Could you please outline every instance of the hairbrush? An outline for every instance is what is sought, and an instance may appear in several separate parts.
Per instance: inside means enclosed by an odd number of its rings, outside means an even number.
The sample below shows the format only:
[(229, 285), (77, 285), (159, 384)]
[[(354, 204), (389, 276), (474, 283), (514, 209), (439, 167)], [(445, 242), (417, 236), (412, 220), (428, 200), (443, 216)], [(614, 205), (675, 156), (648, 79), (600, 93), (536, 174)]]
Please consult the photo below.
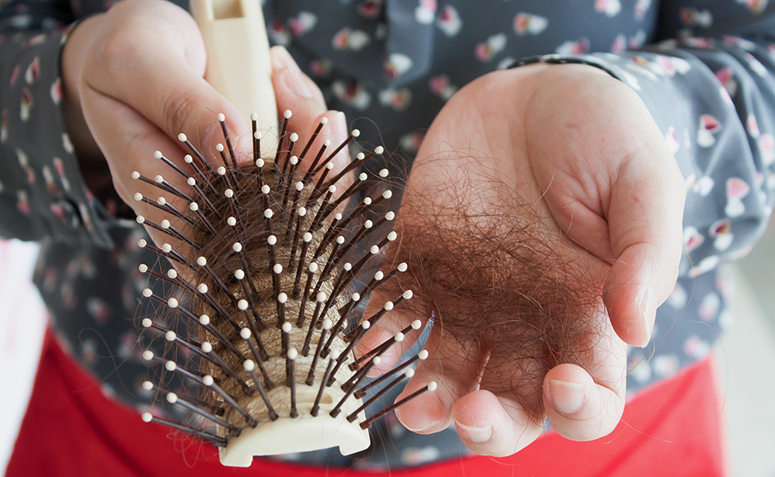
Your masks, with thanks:
[[(368, 428), (373, 421), (423, 393), (436, 390), (436, 382), (429, 382), (368, 418), (366, 410), (387, 392), (413, 375), (413, 365), (429, 356), (426, 350), (407, 357), (375, 381), (367, 383), (366, 376), (393, 345), (416, 339), (425, 324), (416, 319), (367, 354), (356, 357), (353, 350), (370, 328), (396, 307), (411, 316), (433, 317), (434, 333), (459, 342), (464, 353), (434, 357), (441, 364), (480, 363), (480, 370), (471, 379), (471, 389), (482, 388), (512, 398), (535, 419), (542, 418), (542, 378), (556, 363), (571, 362), (586, 366), (592, 362), (595, 307), (601, 295), (578, 257), (540, 228), (541, 219), (532, 204), (520, 202), (512, 190), (500, 195), (506, 199), (477, 212), (471, 208), (473, 188), (455, 179), (443, 190), (416, 190), (404, 195), (400, 217), (385, 208), (394, 193), (385, 168), (374, 174), (360, 172), (352, 182), (347, 178), (384, 152), (382, 146), (356, 156), (342, 170), (334, 171), (332, 158), (357, 140), (356, 129), (339, 145), (311, 146), (326, 123), (322, 120), (304, 145), (296, 144), (299, 136), (288, 129), (289, 111), (277, 127), (272, 109), (270, 114), (252, 115), (253, 151), (250, 164), (239, 166), (223, 118), (219, 115), (225, 143), (217, 148), (220, 157), (210, 163), (182, 134), (178, 139), (192, 153), (184, 158), (188, 168), (181, 168), (158, 151), (155, 156), (188, 182), (191, 190), (181, 191), (159, 176), (152, 179), (135, 172), (134, 177), (156, 187), (160, 195), (155, 201), (139, 195), (135, 199), (165, 211), (191, 232), (180, 231), (169, 219), (154, 224), (140, 216), (137, 221), (171, 239), (165, 244), (140, 243), (177, 266), (163, 274), (143, 264), (141, 271), (170, 286), (163, 295), (145, 289), (144, 296), (165, 311), (142, 321), (143, 327), (164, 337), (161, 352), (147, 350), (144, 356), (158, 376), (143, 385), (185, 415), (176, 419), (149, 412), (142, 419), (158, 422), (216, 444), (223, 465), (249, 466), (254, 455), (268, 455), (338, 447), (345, 456), (369, 447)], [(246, 31), (263, 39), (263, 22), (257, 2), (194, 2), (192, 8), (205, 38), (209, 58), (229, 58), (228, 64), (253, 64), (235, 46)], [(208, 61), (207, 78), (236, 105), (249, 109), (275, 107), (273, 99), (242, 98), (243, 91), (266, 92), (270, 87), (250, 87), (269, 78), (268, 71), (250, 66), (246, 74), (234, 74), (224, 64)], [(378, 311), (361, 319), (362, 301), (386, 298)], [(175, 209), (161, 194), (184, 200), (188, 210)], [(183, 387), (172, 389), (169, 376), (182, 376)], [(179, 320), (186, 325), (182, 331), (171, 325)], [(502, 185), (493, 177), (492, 188)]]
[[(413, 372), (409, 365), (428, 356), (422, 350), (376, 381), (366, 384), (366, 375), (391, 345), (404, 339), (404, 334), (420, 332), (421, 321), (415, 321), (367, 355), (356, 358), (353, 349), (369, 328), (394, 307), (412, 298), (412, 290), (402, 290), (377, 313), (358, 323), (361, 298), (407, 269), (406, 264), (374, 271), (386, 245), (398, 237), (389, 229), (396, 213), (389, 210), (376, 219), (373, 212), (391, 198), (386, 168), (373, 175), (362, 171), (350, 185), (349, 177), (358, 166), (384, 151), (380, 146), (368, 154), (360, 153), (341, 171), (333, 171), (333, 158), (360, 134), (355, 129), (335, 148), (326, 141), (317, 150), (311, 146), (326, 123), (325, 117), (305, 145), (297, 147), (298, 135), (287, 130), (291, 112), (286, 110), (275, 144), (266, 145), (268, 124), (259, 124), (259, 115), (252, 113), (253, 151), (250, 164), (239, 166), (222, 114), (218, 116), (226, 145), (218, 144), (221, 165), (213, 166), (183, 133), (178, 138), (191, 153), (185, 157), (187, 170), (158, 152), (154, 156), (187, 181), (191, 190), (184, 192), (159, 175), (152, 179), (135, 172), (132, 177), (158, 188), (155, 201), (136, 193), (135, 199), (170, 214), (157, 224), (138, 215), (138, 222), (159, 232), (169, 243), (139, 243), (178, 266), (162, 273), (144, 264), (139, 270), (171, 286), (163, 297), (146, 288), (144, 298), (162, 304), (162, 314), (142, 319), (142, 327), (165, 336), (161, 352), (146, 350), (143, 356), (158, 376), (144, 383), (144, 388), (185, 413), (179, 420), (144, 412), (143, 420), (161, 423), (218, 445), (223, 465), (249, 467), (254, 455), (270, 455), (337, 447), (346, 455), (366, 449), (370, 442), (367, 429), (372, 422), (409, 399), (403, 400), (367, 418), (366, 409)], [(222, 49), (219, 45), (234, 43), (236, 37), (264, 37), (255, 27), (263, 25), (258, 2), (191, 2), (208, 48), (208, 57), (236, 61), (233, 49)], [(250, 62), (245, 74), (207, 76), (236, 104), (257, 104), (257, 98), (234, 98), (228, 92), (261, 91), (270, 73), (252, 65), (266, 61)], [(186, 386), (169, 390), (169, 375), (182, 376)], [(164, 196), (180, 199), (188, 205), (185, 213), (172, 205)], [(348, 202), (359, 193), (366, 193), (359, 205), (347, 208)], [(367, 391), (384, 382), (388, 385), (367, 398)], [(430, 382), (419, 392), (434, 391), (436, 384)], [(208, 72), (221, 70), (217, 63), (209, 63)], [(248, 43), (258, 51), (267, 49), (259, 43)], [(185, 231), (174, 226), (176, 221), (187, 226)], [(174, 322), (185, 322), (183, 329), (173, 327)], [(262, 107), (275, 108), (273, 98)], [(247, 84), (264, 84), (250, 89)]]

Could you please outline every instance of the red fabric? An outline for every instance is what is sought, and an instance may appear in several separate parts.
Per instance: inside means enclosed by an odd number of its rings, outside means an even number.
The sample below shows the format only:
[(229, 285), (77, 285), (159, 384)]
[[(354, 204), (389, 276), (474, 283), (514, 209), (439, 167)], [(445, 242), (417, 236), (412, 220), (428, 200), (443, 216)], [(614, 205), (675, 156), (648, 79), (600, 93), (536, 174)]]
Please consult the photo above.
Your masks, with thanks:
[[(324, 476), (371, 477), (380, 474), (336, 468), (314, 468), (257, 460), (248, 470), (221, 467), (211, 446), (188, 445), (166, 427), (142, 422), (137, 413), (110, 401), (103, 396), (94, 380), (81, 371), (63, 352), (49, 333), (47, 337), (31, 400), (7, 472), (7, 476), (165, 476), (269, 476), (320, 477)], [(642, 393), (627, 406), (623, 420), (610, 436), (588, 443), (570, 442), (553, 433), (549, 433), (515, 456), (505, 458), (471, 457), (412, 470), (394, 470), (390, 475), (418, 477), (484, 476), (488, 477), (522, 475), (547, 476), (723, 476), (726, 462), (722, 439), (722, 425), (712, 360), (707, 359), (682, 371), (679, 375)]]

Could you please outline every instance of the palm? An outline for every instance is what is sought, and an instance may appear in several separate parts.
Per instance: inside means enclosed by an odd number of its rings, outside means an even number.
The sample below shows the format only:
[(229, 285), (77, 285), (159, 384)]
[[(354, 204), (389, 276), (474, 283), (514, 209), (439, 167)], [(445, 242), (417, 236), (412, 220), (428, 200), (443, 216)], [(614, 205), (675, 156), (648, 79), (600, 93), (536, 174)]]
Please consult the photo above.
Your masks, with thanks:
[[(541, 384), (550, 382), (576, 383), (584, 387), (584, 408), (563, 413), (562, 396), (549, 402), (544, 384), (544, 405), (554, 427), (567, 437), (584, 440), (605, 435), (617, 423), (623, 407), (625, 360), (625, 345), (616, 335), (633, 344), (641, 344), (650, 334), (639, 290), (657, 285), (656, 300), (663, 301), (671, 289), (680, 252), (680, 222), (683, 190), (678, 170), (648, 112), (634, 93), (602, 72), (583, 66), (544, 67), (539, 66), (495, 73), (478, 80), (456, 94), (437, 117), (424, 140), (408, 182), (402, 212), (431, 201), (442, 207), (452, 202), (465, 205), (465, 214), (504, 221), (533, 222), (533, 229), (553, 245), (550, 251), (591, 275), (599, 302), (588, 330), (590, 342), (595, 344), (586, 370), (570, 364), (559, 365), (527, 387), (541, 400)], [(408, 390), (415, 389), (431, 378), (446, 384), (436, 396), (419, 399), (398, 412), (403, 422), (413, 429), (432, 433), (449, 425), (454, 420), (465, 443), (479, 453), (501, 455), (513, 453), (539, 436), (541, 426), (506, 389), (491, 385), (504, 376), (515, 376), (518, 382), (525, 367), (509, 371), (509, 362), (487, 364), (486, 360), (430, 360), (419, 369)], [(445, 357), (456, 352), (468, 357), (479, 343), (465, 344), (437, 335), (430, 338), (431, 355)], [(492, 438), (485, 443), (476, 442), (459, 429), (478, 423), (492, 428)], [(642, 235), (657, 224), (656, 246)], [(651, 267), (669, 264), (664, 274), (653, 277)], [(497, 219), (502, 204), (521, 203)], [(404, 228), (411, 231), (413, 215), (403, 213)], [(482, 391), (470, 392), (478, 387), (471, 381), (479, 378)], [(396, 317), (398, 323), (414, 317)]]

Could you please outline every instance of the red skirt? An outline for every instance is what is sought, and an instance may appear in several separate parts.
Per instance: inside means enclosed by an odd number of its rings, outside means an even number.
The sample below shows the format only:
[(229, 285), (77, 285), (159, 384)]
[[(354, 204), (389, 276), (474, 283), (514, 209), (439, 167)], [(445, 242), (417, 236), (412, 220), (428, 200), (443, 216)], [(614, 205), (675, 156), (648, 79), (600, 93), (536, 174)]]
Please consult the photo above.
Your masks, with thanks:
[[(185, 441), (165, 426), (144, 423), (136, 412), (109, 400), (102, 395), (96, 382), (77, 367), (48, 332), (30, 403), (7, 470), (7, 477), (48, 476), (187, 476), (292, 476), (296, 477), (375, 476), (380, 473), (330, 467), (316, 468), (256, 459), (249, 469), (237, 469), (220, 466), (214, 448)], [(726, 457), (723, 442), (723, 425), (712, 359), (706, 359), (680, 372), (676, 376), (641, 393), (627, 405), (622, 421), (611, 435), (592, 442), (570, 442), (551, 431), (516, 455), (507, 458), (469, 457), (407, 470), (391, 470), (390, 475), (419, 477), (484, 476), (488, 477), (528, 475), (535, 476), (718, 476), (726, 474)]]

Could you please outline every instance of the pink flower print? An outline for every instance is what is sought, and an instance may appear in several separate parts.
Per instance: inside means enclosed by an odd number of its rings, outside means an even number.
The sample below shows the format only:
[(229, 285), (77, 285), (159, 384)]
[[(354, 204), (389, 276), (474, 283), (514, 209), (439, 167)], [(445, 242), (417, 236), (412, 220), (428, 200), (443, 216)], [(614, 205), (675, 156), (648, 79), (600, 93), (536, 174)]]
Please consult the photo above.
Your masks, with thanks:
[(619, 53), (623, 51), (627, 48), (627, 39), (625, 35), (620, 33), (616, 37), (613, 43), (610, 48), (611, 53)]
[(712, 26), (713, 20), (712, 13), (708, 10), (700, 10), (692, 8), (682, 8), (680, 11), (681, 22), (688, 26), (698, 26), (702, 28), (708, 28)]
[(690, 357), (696, 359), (700, 359), (704, 357), (708, 354), (710, 350), (710, 346), (708, 342), (702, 339), (695, 335), (691, 335), (684, 343), (683, 348), (685, 354)]
[(503, 50), (507, 42), (505, 34), (501, 33), (490, 37), (484, 42), (475, 46), (475, 54), (476, 58), (483, 62), (487, 62), (491, 61), (493, 57)]
[(14, 86), (17, 80), (20, 73), (20, 67), (17, 65), (12, 71), (9, 82), (10, 86)]
[(30, 168), (28, 156), (22, 150), (17, 148), (15, 152), (16, 152), (17, 158), (18, 163), (21, 169), (25, 172), (27, 181), (29, 184), (33, 184), (35, 182), (36, 176), (34, 171), (31, 166)]
[(36, 56), (28, 67), (25, 73), (25, 80), (28, 85), (32, 85), (33, 83), (37, 81), (40, 75), (40, 59)]
[(727, 180), (726, 185), (727, 204), (725, 208), (725, 213), (730, 217), (737, 217), (741, 215), (746, 211), (742, 200), (750, 191), (750, 187), (746, 182), (741, 179), (736, 177), (732, 177)]
[(704, 242), (704, 237), (696, 228), (692, 227), (687, 227), (684, 231), (683, 235), (684, 247), (687, 253), (690, 253), (698, 247)]
[(119, 345), (117, 351), (117, 355), (121, 358), (127, 358), (130, 354), (132, 350), (136, 345), (137, 340), (137, 336), (136, 332), (130, 330), (125, 332), (120, 335), (119, 340)]
[(22, 90), (21, 100), (20, 107), (20, 117), (22, 121), (26, 122), (29, 118), (31, 109), (34, 103), (32, 94), (29, 89), (25, 87)]
[(440, 450), (436, 447), (430, 445), (425, 447), (408, 447), (404, 449), (401, 454), (402, 460), (409, 465), (419, 465), (437, 460), (441, 455)]
[(320, 78), (325, 78), (329, 76), (331, 72), (333, 65), (329, 60), (323, 59), (318, 59), (310, 62), (310, 70), (313, 76)]
[(334, 49), (341, 50), (346, 50), (359, 51), (361, 50), (370, 43), (370, 38), (365, 32), (358, 30), (352, 30), (349, 28), (345, 27), (335, 34), (332, 40), (332, 45)]
[(735, 96), (737, 89), (738, 85), (733, 73), (732, 69), (728, 67), (723, 67), (715, 73), (717, 78), (728, 92), (730, 96)]
[(686, 305), (688, 301), (688, 295), (686, 289), (679, 284), (676, 285), (668, 298), (668, 302), (674, 309), (678, 310), (682, 310)]
[(457, 89), (455, 85), (450, 84), (450, 78), (446, 75), (438, 75), (440, 76), (433, 77), (429, 79), (429, 90), (435, 95), (439, 96), (446, 101), (453, 96)]
[(338, 99), (360, 111), (367, 109), (371, 103), (371, 95), (366, 89), (362, 83), (356, 82), (347, 83), (340, 80), (334, 82), (331, 87), (332, 92)]
[(634, 49), (639, 48), (645, 43), (646, 39), (646, 34), (643, 29), (639, 29), (628, 41), (629, 47)]
[(86, 302), (86, 307), (88, 312), (97, 324), (105, 324), (107, 320), (110, 315), (111, 311), (110, 307), (101, 299), (97, 297), (90, 297)]
[(61, 78), (57, 78), (52, 84), (50, 90), (50, 95), (52, 102), (56, 105), (60, 104), (62, 99)]
[(641, 21), (645, 18), (645, 15), (651, 6), (651, 0), (637, 0), (634, 11), (634, 16), (636, 20)]
[(290, 31), (286, 28), (282, 21), (278, 20), (274, 20), (268, 27), (267, 32), (268, 36), (278, 45), (287, 46), (290, 44), (291, 39), (291, 35)]
[(731, 232), (731, 221), (728, 219), (722, 219), (712, 224), (709, 230), (710, 236), (715, 239), (714, 242), (714, 247), (719, 251), (726, 251), (732, 243), (734, 238), (733, 234)]
[(711, 292), (704, 297), (700, 304), (698, 311), (700, 318), (704, 321), (708, 322), (716, 319), (720, 310), (721, 304), (720, 297), (715, 293)]
[(316, 15), (310, 12), (302, 11), (294, 18), (290, 18), (288, 21), (288, 25), (291, 32), (294, 37), (300, 37), (312, 30), (317, 23), (318, 19)]
[(30, 209), (29, 199), (25, 191), (17, 191), (17, 203), (16, 207), (19, 212), (25, 215), (29, 215)]
[(6, 143), (8, 136), (8, 111), (4, 109), (0, 115), (0, 143)]
[(621, 10), (621, 5), (620, 0), (595, 0), (594, 9), (599, 12), (604, 13), (609, 17), (613, 17), (619, 14)]
[(413, 65), (412, 59), (402, 53), (391, 53), (384, 65), (384, 70), (389, 78), (395, 78), (407, 72)]
[(57, 196), (60, 192), (59, 187), (52, 172), (50, 167), (47, 165), (42, 166), (42, 175), (44, 179), (48, 193), (53, 196)]
[(666, 139), (669, 147), (672, 154), (676, 154), (680, 148), (680, 143), (675, 128), (672, 126), (670, 126), (666, 135)]
[(96, 362), (97, 356), (97, 344), (93, 338), (84, 338), (81, 343), (81, 351), (80, 355), (83, 362), (87, 364), (92, 365)]
[(415, 19), (418, 23), (426, 25), (432, 24), (435, 18), (435, 14), (437, 9), (437, 4), (436, 0), (420, 0), (419, 5), (415, 10)]
[(358, 13), (362, 16), (366, 18), (373, 19), (378, 18), (382, 10), (383, 0), (365, 0), (360, 3), (357, 8)]
[(758, 125), (758, 121), (753, 113), (749, 113), (746, 120), (746, 128), (750, 136), (757, 138), (760, 136), (760, 131)]
[(698, 146), (707, 148), (713, 146), (715, 143), (715, 139), (714, 135), (718, 133), (721, 129), (721, 125), (718, 120), (712, 116), (707, 114), (700, 115), (700, 123), (696, 138)]
[(54, 290), (58, 283), (58, 279), (59, 273), (57, 268), (53, 267), (48, 267), (44, 269), (42, 276), (43, 277), (42, 286), (45, 291), (50, 293)]
[(418, 132), (409, 133), (402, 138), (398, 146), (403, 150), (408, 153), (413, 154), (417, 152), (424, 136), (424, 133), (418, 131)]
[(556, 48), (556, 53), (560, 55), (578, 55), (588, 53), (590, 45), (588, 38), (583, 37), (576, 41), (567, 41)]
[(652, 360), (652, 365), (656, 375), (663, 378), (669, 377), (675, 374), (679, 368), (679, 359), (675, 354), (671, 353), (655, 356)]
[(737, 0), (737, 3), (745, 3), (746, 7), (753, 13), (757, 15), (762, 13), (768, 4), (768, 0)]
[(547, 27), (549, 22), (546, 18), (538, 15), (522, 12), (516, 15), (514, 19), (513, 26), (515, 33), (520, 36), (528, 34), (533, 35), (537, 35), (543, 32)]
[(412, 99), (412, 95), (410, 90), (406, 88), (396, 90), (394, 89), (387, 89), (379, 92), (379, 100), (381, 105), (397, 111), (404, 111), (410, 104)]
[(442, 10), (436, 22), (437, 27), (442, 30), (447, 37), (455, 37), (459, 32), (462, 27), (462, 21), (456, 9), (452, 5), (447, 5)]
[(69, 181), (65, 175), (63, 162), (60, 158), (56, 157), (52, 160), (54, 167), (58, 174), (60, 178), (61, 183), (65, 190), (69, 192), (71, 189)]
[(66, 310), (72, 310), (75, 306), (77, 302), (74, 287), (71, 280), (67, 280), (62, 286), (60, 291), (61, 295), (62, 303)]
[(768, 133), (766, 133), (761, 135), (758, 139), (758, 144), (760, 151), (762, 162), (767, 168), (775, 164), (775, 137)]

